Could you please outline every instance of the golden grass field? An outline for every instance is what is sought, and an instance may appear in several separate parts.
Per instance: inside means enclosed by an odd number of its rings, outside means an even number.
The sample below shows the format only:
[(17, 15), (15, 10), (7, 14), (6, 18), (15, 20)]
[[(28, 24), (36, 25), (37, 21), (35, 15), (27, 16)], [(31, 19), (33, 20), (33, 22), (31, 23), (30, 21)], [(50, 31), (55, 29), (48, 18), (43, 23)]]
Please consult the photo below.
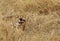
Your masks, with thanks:
[[(0, 41), (60, 41), (60, 0), (0, 0)], [(24, 19), (25, 21), (26, 22), (22, 24), (24, 25), (19, 26), (18, 22), (20, 17)], [(25, 28), (23, 31), (24, 26)]]

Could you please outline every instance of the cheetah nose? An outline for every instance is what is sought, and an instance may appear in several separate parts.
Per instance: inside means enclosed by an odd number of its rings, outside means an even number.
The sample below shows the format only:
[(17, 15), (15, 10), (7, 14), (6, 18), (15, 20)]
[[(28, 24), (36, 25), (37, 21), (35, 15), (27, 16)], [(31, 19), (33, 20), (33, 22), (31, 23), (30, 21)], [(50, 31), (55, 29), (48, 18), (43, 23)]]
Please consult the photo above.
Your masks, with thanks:
[(24, 19), (20, 18), (19, 17), (19, 21), (26, 21)]
[(25, 20), (21, 18), (19, 18), (19, 24), (21, 24), (25, 22)]

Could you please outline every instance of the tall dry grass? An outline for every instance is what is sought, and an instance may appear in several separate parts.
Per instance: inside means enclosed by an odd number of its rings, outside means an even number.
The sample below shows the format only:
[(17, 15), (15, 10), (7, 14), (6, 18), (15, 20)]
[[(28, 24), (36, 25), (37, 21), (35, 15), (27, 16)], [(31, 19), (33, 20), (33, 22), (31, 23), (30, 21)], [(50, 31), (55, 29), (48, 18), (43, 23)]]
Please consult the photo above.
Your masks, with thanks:
[[(60, 0), (0, 0), (0, 41), (60, 41)], [(21, 17), (26, 20), (25, 29), (24, 31), (21, 29), (18, 23), (20, 17)], [(22, 25), (22, 29), (24, 26), (25, 25)]]

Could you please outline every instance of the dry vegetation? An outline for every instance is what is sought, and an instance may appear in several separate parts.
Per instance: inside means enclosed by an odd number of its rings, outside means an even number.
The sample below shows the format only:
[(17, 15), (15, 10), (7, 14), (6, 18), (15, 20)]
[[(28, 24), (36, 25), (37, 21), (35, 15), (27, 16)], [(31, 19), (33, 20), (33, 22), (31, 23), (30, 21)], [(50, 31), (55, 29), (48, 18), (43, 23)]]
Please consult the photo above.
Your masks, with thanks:
[[(60, 0), (0, 0), (0, 41), (60, 41)], [(25, 25), (23, 22), (23, 25), (19, 26), (18, 22), (20, 17), (23, 17), (21, 18), (25, 19)], [(22, 28), (23, 28), (25, 27), (25, 28), (23, 31)]]

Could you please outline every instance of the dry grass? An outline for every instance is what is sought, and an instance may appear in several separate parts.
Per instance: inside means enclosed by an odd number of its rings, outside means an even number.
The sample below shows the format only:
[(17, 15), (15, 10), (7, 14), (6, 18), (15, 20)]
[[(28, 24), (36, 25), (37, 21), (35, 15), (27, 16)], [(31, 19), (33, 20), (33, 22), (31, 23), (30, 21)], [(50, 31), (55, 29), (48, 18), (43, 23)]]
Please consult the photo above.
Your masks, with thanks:
[[(7, 0), (0, 0), (0, 41), (60, 41), (60, 0), (9, 0), (11, 1)], [(20, 26), (22, 26), (22, 29), (25, 25), (25, 27), (24, 31), (22, 30), (18, 23), (19, 19), (19, 17), (21, 17), (26, 20), (25, 24)]]

